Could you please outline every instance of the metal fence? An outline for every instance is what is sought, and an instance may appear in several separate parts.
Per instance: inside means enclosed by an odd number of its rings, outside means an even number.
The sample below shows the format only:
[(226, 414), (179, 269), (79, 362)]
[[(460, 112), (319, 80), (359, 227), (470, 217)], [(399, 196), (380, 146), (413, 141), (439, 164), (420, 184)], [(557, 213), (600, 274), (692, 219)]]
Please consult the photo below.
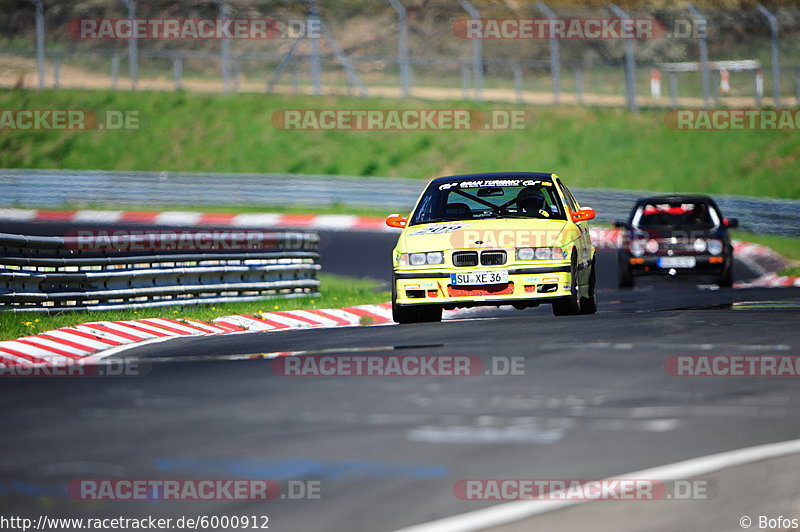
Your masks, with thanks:
[[(155, 208), (189, 206), (250, 206), (267, 208), (271, 205), (290, 205), (320, 207), (342, 206), (383, 208), (387, 211), (409, 212), (425, 184), (419, 179), (282, 174), (236, 174), (124, 172), (14, 169), (0, 171), (0, 207), (33, 207), (88, 206), (97, 208), (132, 207)], [(800, 201), (727, 195), (713, 195), (726, 217), (738, 217), (743, 230), (757, 233), (800, 236)], [(659, 193), (653, 192), (573, 187), (575, 194), (582, 204), (597, 209), (599, 223), (608, 223), (627, 216), (638, 198)]]
[[(800, 57), (792, 44), (800, 33), (800, 7), (789, 5), (769, 9), (759, 4), (751, 8), (721, 9), (703, 1), (680, 8), (635, 7), (623, 9), (613, 4), (589, 7), (551, 6), (546, 3), (430, 0), (422, 4), (395, 0), (378, 0), (353, 4), (324, 0), (291, 0), (270, 5), (252, 0), (174, 3), (127, 0), (77, 0), (68, 4), (32, 0), (29, 8), (1, 14), (0, 63), (7, 61), (0, 83), (9, 86), (116, 88), (159, 90), (183, 89), (225, 92), (343, 93), (398, 97), (459, 98), (541, 104), (562, 103), (639, 106), (785, 105), (800, 102)], [(83, 19), (156, 19), (195, 17), (222, 19), (271, 18), (287, 29), (300, 24), (299, 30), (270, 39), (224, 39), (201, 40), (155, 39), (80, 40), (69, 29), (72, 22)], [(466, 39), (454, 29), (459, 19), (605, 20), (655, 20), (664, 31), (652, 39), (555, 37), (526, 39)], [(732, 61), (749, 66), (743, 69), (726, 67)], [(669, 88), (661, 88), (662, 72)], [(320, 30), (311, 35), (312, 24)]]
[[(153, 234), (114, 238), (114, 248), (86, 249), (86, 237), (40, 237), (0, 233), (0, 310), (47, 312), (75, 310), (113, 310), (260, 300), (276, 297), (300, 297), (318, 295), (318, 235), (310, 233), (282, 232), (268, 234), (269, 245), (254, 249), (193, 251), (177, 249), (174, 234)], [(134, 241), (156, 243), (155, 249), (140, 251), (130, 243)], [(227, 239), (237, 239), (235, 233)]]

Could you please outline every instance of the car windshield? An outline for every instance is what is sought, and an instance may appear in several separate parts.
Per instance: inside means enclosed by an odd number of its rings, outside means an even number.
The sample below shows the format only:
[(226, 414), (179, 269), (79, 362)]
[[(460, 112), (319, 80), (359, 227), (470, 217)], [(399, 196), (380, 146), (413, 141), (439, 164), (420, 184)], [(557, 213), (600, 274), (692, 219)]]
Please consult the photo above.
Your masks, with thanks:
[(553, 181), (549, 179), (477, 179), (454, 180), (450, 182), (431, 184), (425, 192), (408, 225), (446, 221), (469, 220), (492, 218), (528, 218), (566, 220), (563, 206), (555, 188)]
[(682, 202), (652, 202), (639, 205), (634, 215), (632, 226), (644, 229), (688, 227), (703, 228), (712, 228), (718, 226), (720, 222), (720, 217), (714, 206), (706, 202)]

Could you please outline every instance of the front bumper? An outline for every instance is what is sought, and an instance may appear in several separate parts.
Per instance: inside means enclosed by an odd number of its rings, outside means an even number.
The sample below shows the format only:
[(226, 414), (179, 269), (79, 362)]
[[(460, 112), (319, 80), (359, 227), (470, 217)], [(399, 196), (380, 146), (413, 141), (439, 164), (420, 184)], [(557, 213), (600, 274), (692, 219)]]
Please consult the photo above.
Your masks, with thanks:
[(673, 267), (659, 263), (659, 259), (668, 259), (673, 257), (666, 255), (645, 255), (641, 257), (633, 257), (628, 255), (623, 258), (630, 268), (632, 273), (637, 276), (652, 275), (705, 275), (720, 274), (728, 268), (731, 262), (730, 258), (723, 255), (696, 254), (698, 255), (681, 255), (680, 258), (694, 258), (696, 264), (691, 267)]
[(509, 272), (508, 283), (498, 285), (452, 286), (450, 274), (467, 272), (472, 270), (463, 268), (448, 268), (432, 270), (395, 269), (393, 283), (394, 303), (405, 306), (434, 304), (449, 308), (494, 305), (533, 305), (569, 296), (571, 292), (572, 275), (570, 265), (566, 263), (538, 267), (474, 268), (475, 271), (490, 271), (505, 270)]

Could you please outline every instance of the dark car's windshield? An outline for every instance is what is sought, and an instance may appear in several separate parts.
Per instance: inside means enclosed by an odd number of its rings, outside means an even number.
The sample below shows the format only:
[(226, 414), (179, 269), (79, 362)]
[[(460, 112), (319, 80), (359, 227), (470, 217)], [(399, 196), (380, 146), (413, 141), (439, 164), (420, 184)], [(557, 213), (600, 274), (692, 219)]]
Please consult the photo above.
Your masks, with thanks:
[(642, 229), (671, 228), (684, 227), (705, 228), (709, 229), (720, 225), (720, 215), (712, 204), (698, 201), (692, 202), (681, 201), (677, 202), (665, 202), (657, 201), (642, 204), (638, 206), (634, 214), (632, 222), (633, 226)]
[(531, 218), (565, 220), (564, 209), (552, 179), (482, 179), (478, 178), (435, 184), (429, 186), (414, 213), (409, 225), (444, 221), (471, 220), (490, 218)]

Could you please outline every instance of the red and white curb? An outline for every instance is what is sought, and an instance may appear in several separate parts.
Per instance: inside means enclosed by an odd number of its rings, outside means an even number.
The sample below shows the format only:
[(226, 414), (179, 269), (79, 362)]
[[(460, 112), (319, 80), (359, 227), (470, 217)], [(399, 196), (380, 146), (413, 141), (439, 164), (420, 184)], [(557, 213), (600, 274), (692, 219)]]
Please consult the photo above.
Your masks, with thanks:
[(734, 283), (734, 288), (769, 287), (800, 287), (800, 276), (779, 276), (776, 272), (789, 265), (788, 261), (769, 247), (763, 245), (746, 242), (734, 241), (734, 253), (736, 258), (747, 264), (750, 269), (758, 273), (759, 277), (746, 282)]
[(61, 222), (111, 224), (130, 223), (139, 223), (155, 225), (190, 227), (203, 226), (216, 226), (236, 228), (256, 227), (261, 228), (286, 228), (318, 230), (379, 231), (398, 231), (387, 226), (383, 218), (338, 214), (247, 213), (209, 213), (182, 211), (132, 211), (110, 210), (42, 210), (3, 208), (0, 212), (0, 220), (23, 222)]
[(376, 305), (363, 305), (334, 309), (319, 309), (276, 311), (254, 315), (233, 315), (216, 318), (209, 322), (190, 319), (155, 318), (119, 321), (105, 321), (91, 322), (52, 330), (14, 340), (0, 342), (0, 368), (5, 367), (40, 365), (77, 364), (97, 361), (132, 346), (182, 337), (216, 335), (240, 333), (381, 324), (392, 322), (390, 302)]

